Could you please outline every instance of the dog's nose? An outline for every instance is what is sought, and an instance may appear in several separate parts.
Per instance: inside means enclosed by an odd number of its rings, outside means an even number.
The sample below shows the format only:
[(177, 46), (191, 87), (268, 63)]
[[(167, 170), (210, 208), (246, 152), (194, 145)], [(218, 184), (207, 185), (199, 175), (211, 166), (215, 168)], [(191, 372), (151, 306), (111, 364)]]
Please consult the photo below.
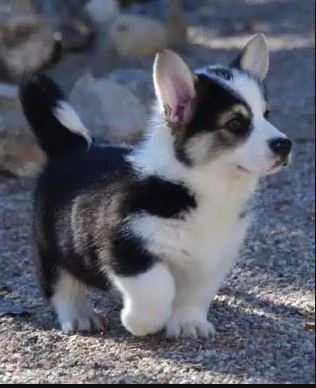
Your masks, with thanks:
[(277, 138), (270, 141), (269, 144), (272, 150), (277, 156), (281, 156), (283, 158), (287, 158), (291, 152), (293, 145), (292, 141), (286, 138)]

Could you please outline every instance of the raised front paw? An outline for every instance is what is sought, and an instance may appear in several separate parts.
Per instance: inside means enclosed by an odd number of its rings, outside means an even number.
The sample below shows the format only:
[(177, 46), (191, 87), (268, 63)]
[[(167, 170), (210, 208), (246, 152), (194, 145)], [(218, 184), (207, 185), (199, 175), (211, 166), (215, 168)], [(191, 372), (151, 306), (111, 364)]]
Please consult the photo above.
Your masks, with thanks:
[(201, 338), (208, 339), (215, 336), (215, 331), (214, 327), (211, 323), (206, 320), (179, 320), (173, 318), (168, 322), (166, 329), (166, 334), (167, 338), (174, 338), (179, 339), (177, 338), (196, 339)]

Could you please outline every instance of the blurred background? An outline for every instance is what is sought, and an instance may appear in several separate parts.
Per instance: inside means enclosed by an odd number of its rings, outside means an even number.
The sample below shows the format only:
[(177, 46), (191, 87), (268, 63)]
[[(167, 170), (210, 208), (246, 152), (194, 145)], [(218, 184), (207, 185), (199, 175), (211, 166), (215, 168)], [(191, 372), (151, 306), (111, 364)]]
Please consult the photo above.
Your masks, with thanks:
[[(293, 129), (294, 135), (300, 138), (313, 136), (314, 119), (313, 108), (314, 91), (312, 86), (314, 59), (314, 0), (141, 0), (0, 0), (0, 172), (19, 176), (32, 176), (42, 162), (42, 156), (28, 130), (20, 111), (16, 85), (26, 72), (45, 72), (54, 77), (68, 95), (86, 124), (96, 136), (134, 141), (142, 134), (153, 95), (151, 69), (154, 56), (157, 51), (166, 47), (174, 48), (184, 55), (194, 67), (213, 63), (230, 61), (254, 33), (261, 32), (266, 33), (272, 52), (272, 64), (271, 77), (273, 104), (279, 107), (277, 119), (285, 130)], [(300, 122), (300, 132), (295, 130)]]

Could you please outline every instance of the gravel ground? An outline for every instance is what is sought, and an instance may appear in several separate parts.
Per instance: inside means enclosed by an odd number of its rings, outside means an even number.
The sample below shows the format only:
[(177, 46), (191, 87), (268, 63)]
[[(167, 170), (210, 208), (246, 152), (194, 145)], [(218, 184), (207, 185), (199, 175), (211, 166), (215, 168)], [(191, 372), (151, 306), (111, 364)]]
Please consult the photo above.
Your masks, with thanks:
[[(29, 238), (32, 182), (0, 179), (0, 383), (247, 383), (313, 383), (315, 379), (314, 338), (313, 322), (315, 317), (314, 277), (314, 220), (315, 216), (314, 175), (314, 90), (313, 27), (314, 2), (310, 0), (291, 1), (247, 0), (196, 1), (200, 8), (188, 14), (192, 22), (191, 35), (196, 45), (189, 54), (198, 62), (211, 58), (217, 60), (232, 56), (233, 51), (242, 44), (246, 35), (237, 31), (245, 20), (259, 19), (258, 25), (261, 29), (271, 31), (270, 40), (273, 50), (270, 86), (276, 121), (296, 140), (295, 160), (292, 167), (280, 175), (264, 181), (257, 198), (258, 218), (252, 228), (240, 261), (220, 292), (210, 312), (210, 318), (218, 330), (217, 338), (209, 341), (167, 341), (161, 335), (143, 340), (131, 338), (119, 324), (119, 305), (103, 296), (94, 297), (96, 308), (106, 312), (112, 322), (106, 334), (94, 336), (66, 336), (57, 330), (52, 312), (43, 303), (33, 273)], [(201, 30), (201, 25), (213, 27)], [(212, 13), (217, 9), (217, 17)], [(220, 30), (225, 23), (226, 29)], [(206, 8), (210, 4), (216, 7)]]

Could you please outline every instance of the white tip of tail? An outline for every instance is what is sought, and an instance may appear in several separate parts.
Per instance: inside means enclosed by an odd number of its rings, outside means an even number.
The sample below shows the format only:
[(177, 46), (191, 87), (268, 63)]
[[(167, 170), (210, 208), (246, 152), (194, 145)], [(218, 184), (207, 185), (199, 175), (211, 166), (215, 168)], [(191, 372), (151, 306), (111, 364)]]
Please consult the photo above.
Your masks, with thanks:
[(69, 103), (64, 101), (60, 101), (55, 109), (54, 114), (57, 119), (61, 124), (72, 132), (85, 138), (88, 144), (91, 145), (92, 139), (89, 131), (82, 122), (79, 116)]

